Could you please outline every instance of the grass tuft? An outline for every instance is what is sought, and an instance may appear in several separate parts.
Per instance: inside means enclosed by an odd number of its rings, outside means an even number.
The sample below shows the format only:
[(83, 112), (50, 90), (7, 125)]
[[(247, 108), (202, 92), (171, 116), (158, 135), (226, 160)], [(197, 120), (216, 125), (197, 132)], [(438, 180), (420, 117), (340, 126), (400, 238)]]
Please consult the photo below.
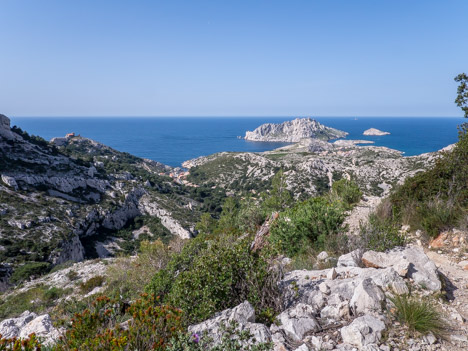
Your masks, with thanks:
[(441, 314), (434, 305), (427, 301), (411, 298), (407, 295), (393, 297), (391, 300), (395, 306), (395, 314), (397, 319), (408, 326), (411, 331), (423, 334), (433, 333), (436, 336), (442, 337), (446, 334), (449, 328), (448, 324), (443, 318)]

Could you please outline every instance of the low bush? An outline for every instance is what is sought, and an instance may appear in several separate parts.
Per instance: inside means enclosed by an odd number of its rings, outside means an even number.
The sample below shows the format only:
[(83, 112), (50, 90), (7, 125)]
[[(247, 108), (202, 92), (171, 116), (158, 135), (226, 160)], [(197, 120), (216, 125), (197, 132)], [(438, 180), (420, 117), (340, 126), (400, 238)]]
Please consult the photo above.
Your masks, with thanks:
[(136, 257), (123, 257), (119, 258), (108, 268), (106, 276), (107, 288), (108, 295), (113, 296), (118, 296), (129, 299), (134, 299), (140, 295), (142, 287), (147, 285), (158, 271), (165, 268), (170, 259), (170, 255), (178, 252), (180, 244), (179, 243), (180, 240), (174, 239), (169, 247), (159, 240), (152, 242), (146, 241), (142, 241), (140, 245), (140, 254)]
[(215, 312), (234, 307), (246, 300), (253, 304), (259, 314), (268, 309), (278, 310), (279, 294), (277, 283), (279, 274), (270, 269), (267, 259), (268, 255), (250, 251), (251, 237), (238, 238), (233, 235), (219, 235), (213, 236), (200, 235), (188, 243), (179, 254), (173, 256), (166, 268), (158, 272), (146, 288), (147, 291), (161, 297), (163, 302), (181, 308), (184, 312), (186, 325), (200, 322), (212, 316)]
[(407, 295), (403, 295), (401, 296), (397, 296), (391, 299), (391, 300), (395, 306), (395, 315), (398, 320), (408, 326), (410, 330), (414, 332), (416, 331), (423, 334), (432, 333), (437, 336), (444, 336), (448, 329), (448, 325), (444, 320), (441, 314), (432, 303), (428, 301), (412, 298)]
[(413, 229), (422, 229), (431, 237), (437, 236), (440, 231), (456, 226), (468, 211), (468, 123), (460, 127), (459, 140), (452, 151), (444, 153), (436, 162), (432, 168), (407, 179), (404, 183), (394, 191), (390, 197), (392, 208), (392, 217), (396, 222), (410, 224)]
[(343, 229), (343, 222), (345, 218), (345, 209), (338, 202), (331, 202), (327, 199), (323, 197), (317, 197), (305, 201), (298, 204), (292, 208), (282, 212), (271, 228), (270, 240), (274, 246), (287, 255), (292, 256), (309, 247), (314, 246), (318, 248), (323, 248), (331, 235), (341, 232)]
[[(161, 305), (156, 297), (149, 295), (144, 295), (136, 301), (132, 305), (128, 306), (119, 301), (102, 296), (95, 301), (90, 309), (86, 309), (82, 313), (76, 314), (70, 327), (54, 348), (55, 351), (82, 350), (94, 351), (107, 350), (119, 351), (130, 350), (165, 350), (170, 340), (182, 331), (181, 322), (181, 310), (165, 305)], [(120, 324), (130, 319), (127, 328), (122, 328)]]
[(90, 292), (95, 288), (103, 285), (104, 281), (105, 281), (105, 277), (98, 275), (99, 276), (95, 276), (80, 284), (80, 289), (81, 293), (86, 294)]
[(398, 227), (391, 220), (383, 219), (373, 214), (370, 214), (368, 223), (360, 227), (360, 234), (357, 245), (361, 248), (366, 250), (385, 251), (398, 246), (404, 246), (406, 241), (404, 236), (399, 231)]
[(272, 350), (272, 343), (261, 343), (256, 341), (248, 330), (239, 331), (237, 323), (233, 322), (231, 324), (223, 326), (221, 332), (222, 332), (221, 343), (215, 346), (212, 345), (212, 340), (208, 337), (202, 335), (181, 333), (171, 340), (166, 350), (167, 351), (236, 351), (240, 350), (247, 351), (267, 351)]
[(348, 206), (351, 206), (359, 202), (362, 196), (362, 192), (360, 190), (358, 186), (354, 181), (343, 178), (337, 181), (332, 184), (331, 193), (342, 201)]
[(0, 351), (38, 351), (43, 350), (42, 346), (35, 334), (32, 334), (29, 338), (25, 339), (13, 338), (2, 338), (0, 334)]
[(16, 284), (29, 279), (33, 276), (37, 276), (42, 275), (50, 271), (50, 264), (46, 262), (28, 262), (20, 266), (15, 269), (10, 279), (12, 283)]
[(0, 300), (0, 319), (15, 317), (26, 310), (33, 312), (39, 313), (54, 305), (58, 299), (65, 295), (68, 291), (68, 289), (63, 289), (55, 287), (50, 288), (47, 286), (37, 286), (28, 290), (14, 294)]

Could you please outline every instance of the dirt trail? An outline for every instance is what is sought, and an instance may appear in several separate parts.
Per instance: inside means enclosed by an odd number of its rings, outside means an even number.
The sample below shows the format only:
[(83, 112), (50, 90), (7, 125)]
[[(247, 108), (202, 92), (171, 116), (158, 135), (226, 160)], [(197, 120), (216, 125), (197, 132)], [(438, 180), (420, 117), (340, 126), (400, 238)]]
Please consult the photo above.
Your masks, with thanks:
[(443, 309), (445, 310), (454, 328), (449, 339), (454, 343), (447, 343), (445, 346), (447, 350), (468, 350), (468, 322), (468, 270), (464, 269), (466, 265), (461, 265), (451, 257), (449, 255), (430, 250), (427, 250), (426, 253), (431, 260), (435, 263), (439, 270), (445, 278), (448, 301), (450, 302), (442, 304)]

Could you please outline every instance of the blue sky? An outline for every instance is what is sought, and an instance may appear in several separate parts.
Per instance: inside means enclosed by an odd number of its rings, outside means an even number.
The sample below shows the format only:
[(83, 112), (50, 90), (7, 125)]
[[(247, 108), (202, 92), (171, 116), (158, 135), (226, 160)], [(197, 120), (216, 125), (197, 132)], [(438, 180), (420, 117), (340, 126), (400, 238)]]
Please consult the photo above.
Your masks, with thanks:
[(462, 116), (454, 102), (456, 87), (453, 77), (463, 71), (468, 72), (468, 39), (466, 21), (468, 0), (401, 0), (245, 1), (98, 1), (0, 0), (0, 46), (0, 112), (12, 116), (298, 116)]

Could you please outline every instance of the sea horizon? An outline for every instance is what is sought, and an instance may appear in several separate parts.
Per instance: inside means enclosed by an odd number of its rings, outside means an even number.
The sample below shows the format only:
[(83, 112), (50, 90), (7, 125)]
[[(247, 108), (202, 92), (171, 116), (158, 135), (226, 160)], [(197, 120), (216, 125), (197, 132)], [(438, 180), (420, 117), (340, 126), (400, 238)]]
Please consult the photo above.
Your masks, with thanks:
[[(272, 150), (289, 143), (271, 143), (247, 141), (239, 138), (244, 136), (246, 131), (254, 129), (264, 123), (276, 123), (308, 116), (292, 117), (283, 116), (255, 117), (240, 116), (236, 117), (193, 116), (165, 117), (110, 116), (102, 117), (62, 117), (54, 116), (30, 117), (11, 117), (11, 126), (16, 125), (31, 134), (38, 135), (49, 141), (52, 137), (60, 137), (72, 132), (97, 141), (123, 152), (127, 152), (136, 156), (153, 160), (178, 168), (186, 160), (221, 152), (262, 152)], [(327, 117), (309, 116), (325, 125), (348, 132), (346, 139), (374, 141), (374, 146), (384, 146), (401, 151), (407, 157), (438, 150), (457, 141), (458, 135), (457, 126), (465, 122), (462, 117), (387, 117), (353, 116)], [(365, 136), (361, 133), (368, 128), (375, 128), (392, 133), (385, 136)]]

